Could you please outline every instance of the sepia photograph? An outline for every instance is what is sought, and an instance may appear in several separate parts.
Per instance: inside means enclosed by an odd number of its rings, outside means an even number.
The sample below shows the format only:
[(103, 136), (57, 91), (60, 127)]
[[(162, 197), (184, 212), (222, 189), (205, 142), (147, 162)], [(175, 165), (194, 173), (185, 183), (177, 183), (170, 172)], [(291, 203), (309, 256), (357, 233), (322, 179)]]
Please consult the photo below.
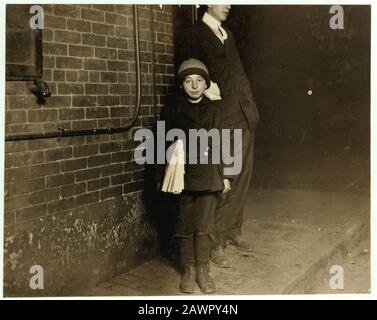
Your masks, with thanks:
[[(5, 19), (3, 93), (3, 227), (3, 297), (10, 298), (78, 297), (89, 299), (96, 297), (215, 298), (219, 296), (294, 295), (312, 295), (371, 294), (371, 5), (363, 4), (237, 4), (181, 5), (177, 4), (85, 3), (71, 1), (62, 3), (8, 3), (3, 5)], [(147, 305), (138, 314), (153, 314)], [(228, 312), (238, 312), (230, 304)]]

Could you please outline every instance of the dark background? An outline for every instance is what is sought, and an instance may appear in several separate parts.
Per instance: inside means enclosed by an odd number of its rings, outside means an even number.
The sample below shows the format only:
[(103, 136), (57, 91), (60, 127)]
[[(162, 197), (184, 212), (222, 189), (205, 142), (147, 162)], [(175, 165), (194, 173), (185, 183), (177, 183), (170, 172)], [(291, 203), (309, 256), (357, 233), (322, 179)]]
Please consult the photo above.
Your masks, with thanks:
[[(328, 24), (332, 16), (329, 12), (331, 6), (264, 6), (241, 5), (232, 7), (226, 24), (234, 34), (245, 70), (250, 80), (260, 115), (260, 121), (256, 133), (255, 160), (252, 185), (256, 187), (317, 189), (321, 190), (364, 193), (369, 193), (370, 95), (370, 6), (344, 6), (344, 29), (332, 30)], [(178, 35), (185, 23), (181, 22), (176, 29)], [(202, 6), (199, 10), (199, 16), (204, 12)], [(308, 90), (312, 90), (312, 95), (308, 95)]]

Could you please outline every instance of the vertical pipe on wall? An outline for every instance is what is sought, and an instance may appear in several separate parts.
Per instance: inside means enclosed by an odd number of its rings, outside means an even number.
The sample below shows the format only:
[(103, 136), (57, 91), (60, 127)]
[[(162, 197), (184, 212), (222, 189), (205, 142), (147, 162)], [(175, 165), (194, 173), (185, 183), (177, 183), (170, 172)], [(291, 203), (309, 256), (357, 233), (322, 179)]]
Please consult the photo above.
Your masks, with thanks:
[(151, 50), (152, 52), (151, 57), (152, 77), (152, 91), (153, 89), (152, 98), (152, 105), (154, 117), (155, 122), (156, 121), (158, 116), (157, 115), (158, 113), (156, 99), (156, 70), (155, 63), (156, 65), (155, 54), (155, 43), (154, 39), (155, 35), (154, 28), (154, 18), (153, 5), (150, 5), (150, 25), (151, 45)]

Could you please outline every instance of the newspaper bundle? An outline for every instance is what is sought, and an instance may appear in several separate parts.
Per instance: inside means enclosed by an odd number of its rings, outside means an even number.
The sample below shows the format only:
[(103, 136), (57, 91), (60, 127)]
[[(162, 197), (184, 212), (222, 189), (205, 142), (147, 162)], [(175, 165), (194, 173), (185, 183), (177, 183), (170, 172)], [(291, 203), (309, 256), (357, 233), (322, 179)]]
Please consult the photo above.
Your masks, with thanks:
[(165, 174), (163, 182), (161, 191), (166, 192), (177, 194), (181, 193), (184, 188), (184, 166), (185, 158), (183, 142), (180, 139), (170, 146), (169, 150), (171, 150), (171, 155), (168, 160), (168, 164), (165, 170)]

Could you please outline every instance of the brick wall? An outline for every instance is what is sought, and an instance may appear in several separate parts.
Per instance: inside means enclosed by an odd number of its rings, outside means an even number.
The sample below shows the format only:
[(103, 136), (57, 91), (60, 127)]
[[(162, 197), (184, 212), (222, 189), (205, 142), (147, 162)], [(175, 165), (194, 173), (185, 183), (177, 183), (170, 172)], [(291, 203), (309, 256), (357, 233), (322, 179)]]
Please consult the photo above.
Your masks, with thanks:
[[(134, 147), (133, 133), (136, 128), (152, 125), (154, 121), (152, 55), (150, 6), (139, 6), (142, 96), (140, 115), (133, 129), (125, 133), (15, 141), (5, 143), (5, 225), (4, 282), (6, 295), (26, 295), (65, 294), (125, 271), (156, 253), (156, 232), (146, 216), (142, 198), (144, 168), (132, 161)], [(35, 96), (28, 92), (32, 82), (22, 81), (6, 81), (6, 135), (57, 131), (57, 127), (76, 130), (127, 126), (133, 116), (136, 90), (135, 80), (134, 39), (132, 5), (44, 5), (45, 25), (43, 32), (43, 79), (47, 82), (52, 94), (43, 105), (39, 105)], [(174, 84), (172, 6), (153, 6), (155, 51), (156, 109), (164, 104), (164, 98)], [(34, 263), (44, 267), (45, 290), (34, 291), (29, 288), (30, 268)]]

